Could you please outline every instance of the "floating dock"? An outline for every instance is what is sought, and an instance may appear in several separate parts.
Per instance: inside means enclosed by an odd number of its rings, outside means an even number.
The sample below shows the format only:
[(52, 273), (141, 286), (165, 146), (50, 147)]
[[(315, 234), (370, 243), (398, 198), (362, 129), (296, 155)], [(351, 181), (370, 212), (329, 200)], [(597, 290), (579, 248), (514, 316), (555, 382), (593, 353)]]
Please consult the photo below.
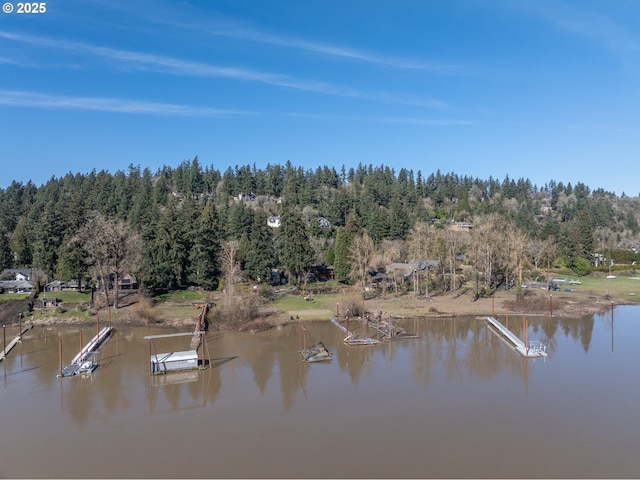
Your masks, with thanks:
[(299, 339), (299, 350), (304, 361), (308, 363), (315, 363), (330, 362), (332, 358), (331, 354), (322, 342), (319, 342), (308, 348), (306, 346), (307, 329), (303, 322), (299, 322), (299, 330), (300, 334)]
[(190, 350), (186, 351), (179, 351), (155, 355), (151, 355), (150, 359), (151, 363), (151, 371), (154, 375), (171, 371), (192, 370), (199, 368), (199, 361), (198, 352), (195, 350)]
[(77, 375), (83, 373), (92, 373), (97, 367), (96, 357), (99, 349), (110, 337), (113, 330), (112, 327), (107, 326), (100, 330), (97, 335), (93, 337), (81, 351), (75, 356), (70, 364), (62, 369), (61, 372), (58, 376), (64, 377)]
[(543, 357), (547, 357), (546, 347), (538, 341), (531, 341), (526, 344), (496, 319), (492, 317), (484, 317), (491, 327), (494, 327), (489, 329), (493, 332), (511, 348), (523, 356), (528, 358)]
[(8, 354), (16, 345), (22, 341), (22, 335), (32, 328), (33, 328), (33, 323), (30, 323), (21, 328), (19, 334), (13, 338), (0, 354), (0, 361), (3, 361)]
[(330, 320), (333, 324), (343, 332), (347, 336), (342, 340), (348, 345), (374, 345), (380, 343), (380, 341), (376, 339), (367, 337), (361, 337), (350, 331), (345, 327), (338, 322), (334, 317), (331, 317)]
[(368, 325), (373, 328), (379, 332), (383, 335), (385, 339), (412, 339), (419, 338), (419, 335), (412, 333), (407, 333), (403, 328), (397, 327), (389, 323), (385, 322), (368, 322)]
[[(165, 374), (165, 373), (206, 368), (206, 365), (211, 363), (210, 358), (205, 360), (204, 355), (209, 352), (204, 331), (197, 330), (193, 333), (188, 332), (180, 333), (144, 336), (143, 339), (149, 340), (150, 364), (150, 371), (151, 375)], [(192, 340), (196, 335), (204, 341), (203, 358), (200, 359), (197, 349), (164, 353), (157, 353), (155, 349), (155, 345), (153, 341), (157, 339), (184, 336), (192, 336)]]

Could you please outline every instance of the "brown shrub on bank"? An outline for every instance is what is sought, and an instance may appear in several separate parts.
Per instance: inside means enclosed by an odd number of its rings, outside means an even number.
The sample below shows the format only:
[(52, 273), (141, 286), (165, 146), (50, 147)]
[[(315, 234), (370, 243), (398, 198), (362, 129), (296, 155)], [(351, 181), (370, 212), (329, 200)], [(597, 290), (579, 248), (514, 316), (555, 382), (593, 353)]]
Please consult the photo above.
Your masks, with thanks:
[(258, 303), (254, 297), (236, 298), (213, 309), (208, 317), (210, 321), (210, 326), (216, 329), (228, 329), (240, 331), (246, 330), (248, 325), (257, 319), (259, 312)]
[(153, 300), (146, 296), (141, 295), (138, 302), (135, 306), (135, 311), (138, 316), (143, 320), (149, 323), (157, 323), (157, 320), (154, 314), (153, 307)]
[(344, 300), (344, 301), (340, 303), (340, 316), (343, 317), (348, 314), (351, 318), (352, 317), (364, 316), (365, 313), (364, 308), (362, 297), (358, 295), (351, 295)]

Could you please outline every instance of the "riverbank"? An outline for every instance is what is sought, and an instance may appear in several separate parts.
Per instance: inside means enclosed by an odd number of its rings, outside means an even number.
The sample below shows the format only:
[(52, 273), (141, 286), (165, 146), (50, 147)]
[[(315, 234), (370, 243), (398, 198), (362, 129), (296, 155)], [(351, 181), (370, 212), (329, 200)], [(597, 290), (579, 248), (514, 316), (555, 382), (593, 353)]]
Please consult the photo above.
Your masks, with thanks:
[[(495, 291), (492, 296), (475, 299), (470, 289), (461, 289), (455, 296), (448, 294), (417, 297), (411, 293), (381, 295), (363, 300), (356, 288), (342, 288), (340, 293), (321, 294), (309, 298), (294, 290), (280, 297), (280, 301), (271, 301), (248, 290), (241, 295), (251, 295), (257, 303), (257, 315), (253, 320), (242, 323), (225, 322), (224, 318), (212, 309), (209, 316), (211, 327), (216, 330), (260, 331), (293, 321), (326, 320), (335, 314), (344, 315), (349, 307), (353, 315), (360, 316), (363, 312), (373, 318), (380, 315), (386, 318), (437, 318), (474, 315), (479, 316), (490, 315), (499, 316), (508, 314), (546, 315), (564, 318), (578, 318), (604, 312), (617, 305), (640, 304), (640, 278), (634, 277), (612, 279), (594, 279), (554, 292), (542, 290), (524, 289), (521, 299), (517, 299), (515, 289)], [(197, 292), (190, 295), (177, 293), (173, 296), (152, 300), (135, 292), (129, 292), (120, 299), (121, 308), (116, 309), (81, 307), (76, 314), (74, 310), (60, 314), (37, 311), (23, 317), (41, 325), (68, 324), (81, 324), (98, 320), (103, 323), (111, 322), (115, 325), (141, 326), (150, 325), (178, 328), (194, 326), (199, 314), (198, 304), (205, 301), (213, 305), (220, 303), (220, 292)], [(19, 304), (10, 302), (0, 305), (0, 322), (7, 324), (17, 323)]]

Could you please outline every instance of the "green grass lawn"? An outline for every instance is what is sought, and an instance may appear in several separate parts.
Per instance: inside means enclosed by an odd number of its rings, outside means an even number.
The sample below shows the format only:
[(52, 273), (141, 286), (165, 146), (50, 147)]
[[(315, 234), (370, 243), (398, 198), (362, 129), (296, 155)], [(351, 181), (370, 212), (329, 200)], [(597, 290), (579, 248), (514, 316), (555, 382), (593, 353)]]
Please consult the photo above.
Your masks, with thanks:
[(182, 290), (178, 291), (174, 291), (159, 295), (153, 298), (154, 300), (162, 302), (163, 301), (191, 301), (196, 302), (204, 300), (208, 298), (207, 292), (201, 292), (193, 290)]
[(22, 300), (26, 298), (28, 298), (29, 294), (15, 293), (13, 294), (4, 294), (0, 295), (0, 304), (11, 301), (16, 300)]
[[(582, 293), (590, 295), (605, 296), (623, 299), (626, 301), (640, 301), (640, 278), (617, 274), (616, 278), (608, 279), (604, 275), (579, 277), (580, 285), (561, 284), (561, 292), (553, 292), (554, 294), (565, 293), (569, 295), (572, 293)], [(564, 292), (564, 288), (570, 288), (573, 292)]]
[[(557, 275), (554, 277), (563, 278), (567, 278), (567, 283), (559, 283), (560, 291), (548, 292), (552, 295), (562, 297), (567, 296), (584, 296), (610, 297), (612, 300), (619, 299), (625, 302), (640, 302), (640, 277), (633, 277), (630, 272), (615, 272), (616, 278), (607, 279), (606, 274), (600, 273), (596, 273), (583, 277), (579, 277), (568, 275)], [(577, 280), (581, 282), (578, 286), (569, 284), (569, 280)], [(569, 293), (565, 290), (570, 289)]]
[(50, 299), (55, 298), (63, 302), (70, 303), (75, 303), (90, 302), (90, 292), (63, 291), (57, 291), (55, 292), (44, 292), (39, 294), (38, 298), (42, 300), (48, 298)]

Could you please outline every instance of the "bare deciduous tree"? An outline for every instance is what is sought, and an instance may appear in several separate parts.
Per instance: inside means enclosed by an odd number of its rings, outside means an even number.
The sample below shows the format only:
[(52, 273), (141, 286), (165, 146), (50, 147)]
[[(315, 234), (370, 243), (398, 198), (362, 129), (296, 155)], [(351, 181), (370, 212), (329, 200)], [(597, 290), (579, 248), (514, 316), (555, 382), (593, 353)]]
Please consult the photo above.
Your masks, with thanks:
[(518, 299), (522, 297), (522, 290), (523, 270), (528, 254), (530, 248), (528, 236), (513, 226), (509, 231), (507, 236), (508, 240), (509, 265), (515, 274), (516, 286), (516, 295)]
[(353, 241), (350, 251), (352, 269), (349, 275), (357, 281), (361, 281), (363, 296), (367, 285), (368, 275), (369, 269), (373, 261), (375, 250), (373, 241), (369, 235), (365, 233), (362, 235), (356, 236)]
[(235, 294), (235, 286), (242, 278), (242, 273), (240, 265), (237, 261), (238, 241), (230, 241), (223, 245), (220, 257), (220, 269), (223, 275), (224, 289), (224, 296), (226, 305), (228, 306), (233, 303), (233, 299)]
[(118, 309), (119, 291), (119, 280), (126, 269), (133, 271), (137, 270), (139, 263), (141, 248), (141, 241), (138, 234), (132, 232), (125, 221), (106, 218), (102, 214), (96, 213), (90, 217), (85, 225), (80, 230), (75, 239), (80, 242), (87, 255), (87, 263), (92, 266), (103, 290), (108, 305), (110, 305), (109, 290), (110, 276), (114, 274), (113, 288), (114, 292), (113, 307)]
[[(415, 259), (419, 261), (424, 260), (426, 264), (426, 279), (425, 296), (429, 296), (429, 270), (428, 266), (430, 243), (430, 226), (425, 222), (417, 222), (408, 234), (407, 243), (407, 248), (410, 255)], [(421, 282), (422, 271), (418, 270), (416, 273), (416, 292), (418, 296), (421, 294), (420, 280)]]

